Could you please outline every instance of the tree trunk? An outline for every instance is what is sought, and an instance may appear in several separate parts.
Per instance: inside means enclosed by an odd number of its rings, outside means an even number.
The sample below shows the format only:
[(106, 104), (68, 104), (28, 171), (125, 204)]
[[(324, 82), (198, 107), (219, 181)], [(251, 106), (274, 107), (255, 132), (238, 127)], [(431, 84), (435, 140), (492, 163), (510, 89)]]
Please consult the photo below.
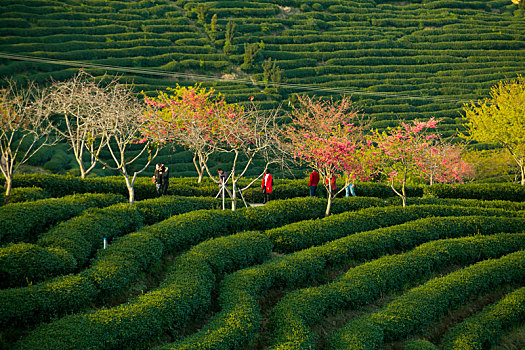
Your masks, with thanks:
[(232, 179), (232, 211), (235, 211), (236, 209), (236, 181), (233, 180), (233, 176)]
[(132, 205), (134, 204), (135, 198), (134, 188), (133, 184), (130, 180), (128, 175), (126, 174), (124, 174), (124, 176), (125, 180), (129, 195), (129, 204)]
[(83, 179), (85, 178), (87, 174), (81, 158), (76, 158), (77, 162), (78, 163), (81, 177)]
[(199, 184), (202, 182), (203, 178), (204, 171), (204, 167), (200, 166), (199, 165), (197, 153), (194, 153), (193, 162), (195, 167), (198, 174), (198, 182)]
[(391, 187), (394, 193), (399, 196), (402, 200), (402, 204), (404, 208), (406, 205), (406, 199), (404, 187), (404, 183), (403, 182), (402, 189), (402, 193), (401, 193), (395, 189), (394, 183), (392, 179), (391, 183)]
[(525, 185), (525, 164), (521, 164), (520, 168), (521, 172), (521, 183), (524, 187)]
[(405, 187), (406, 181), (406, 177), (405, 175), (405, 180), (402, 185), (402, 197), (403, 207), (406, 207), (406, 194)]
[(5, 191), (4, 204), (7, 204), (9, 201), (9, 199), (12, 187), (12, 176), (8, 176), (10, 177), (6, 177), (5, 186), (6, 190)]
[(332, 202), (332, 196), (330, 193), (328, 196), (327, 206), (325, 212), (325, 217), (327, 217), (331, 214), (330, 213)]

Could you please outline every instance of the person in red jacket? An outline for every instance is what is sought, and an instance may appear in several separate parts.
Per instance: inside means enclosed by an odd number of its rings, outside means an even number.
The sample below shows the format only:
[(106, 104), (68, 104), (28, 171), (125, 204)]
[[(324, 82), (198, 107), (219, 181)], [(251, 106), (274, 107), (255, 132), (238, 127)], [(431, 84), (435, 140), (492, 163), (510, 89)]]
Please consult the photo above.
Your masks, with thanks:
[(317, 188), (319, 181), (319, 173), (314, 169), (310, 175), (309, 184), (309, 189), (310, 197), (315, 197), (317, 194)]
[(261, 187), (262, 193), (263, 191), (264, 198), (263, 202), (264, 204), (268, 202), (270, 198), (270, 193), (272, 193), (273, 179), (273, 178), (269, 170), (266, 170), (265, 174), (263, 177), (263, 179)]

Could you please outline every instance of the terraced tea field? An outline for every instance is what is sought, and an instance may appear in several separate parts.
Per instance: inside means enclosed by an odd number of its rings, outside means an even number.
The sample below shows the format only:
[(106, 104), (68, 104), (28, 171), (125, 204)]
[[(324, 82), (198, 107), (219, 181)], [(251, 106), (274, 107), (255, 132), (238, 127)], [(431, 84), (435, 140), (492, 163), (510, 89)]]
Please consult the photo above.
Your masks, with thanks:
[[(293, 94), (306, 92), (327, 95), (351, 94), (357, 105), (376, 120), (375, 127), (384, 128), (397, 119), (444, 117), (447, 125), (442, 131), (452, 134), (457, 127), (458, 111), (464, 102), (486, 96), (490, 87), (499, 81), (525, 71), (525, 22), (523, 10), (506, 0), (475, 1), (471, 0), (402, 1), (389, 2), (369, 0), (350, 1), (334, 0), (225, 1), (149, 0), (128, 2), (91, 0), (79, 1), (5, 0), (0, 11), (0, 52), (48, 59), (78, 61), (106, 66), (130, 67), (136, 70), (118, 73), (137, 84), (137, 88), (151, 94), (177, 83), (186, 85), (205, 80), (204, 86), (213, 86), (233, 102), (246, 103), (251, 96), (266, 109), (293, 98)], [(0, 74), (31, 78), (41, 82), (50, 78), (63, 79), (75, 73), (71, 67), (5, 59), (1, 61)], [(281, 85), (276, 88), (264, 83), (262, 63), (270, 57), (282, 70)], [(259, 42), (253, 55), (245, 55), (245, 47)], [(236, 26), (227, 31), (229, 21)], [(103, 69), (97, 69), (94, 74), (103, 74)]]
[[(154, 191), (139, 183), (138, 202), (130, 207), (118, 192), (124, 184), (113, 179), (69, 180), (63, 177), (28, 176), (17, 178), (18, 184), (31, 180), (54, 198), (23, 201), (0, 207), (0, 275), (0, 347), (18, 349), (418, 349), (476, 349), (510, 339), (518, 346), (524, 346), (525, 205), (522, 185), (469, 185), (411, 188), (409, 205), (404, 208), (377, 184), (361, 184), (358, 197), (335, 199), (332, 216), (323, 218), (325, 199), (300, 197), (274, 200), (263, 206), (236, 210), (217, 210), (221, 203), (212, 197), (187, 197), (181, 192), (214, 193), (215, 188), (200, 188), (190, 179), (177, 180), (170, 192), (175, 195), (153, 199)], [(275, 198), (294, 197), (293, 186), (306, 187), (299, 182), (276, 181)], [(57, 196), (69, 185), (70, 191), (100, 193)], [(467, 197), (494, 200), (441, 198), (462, 193)]]

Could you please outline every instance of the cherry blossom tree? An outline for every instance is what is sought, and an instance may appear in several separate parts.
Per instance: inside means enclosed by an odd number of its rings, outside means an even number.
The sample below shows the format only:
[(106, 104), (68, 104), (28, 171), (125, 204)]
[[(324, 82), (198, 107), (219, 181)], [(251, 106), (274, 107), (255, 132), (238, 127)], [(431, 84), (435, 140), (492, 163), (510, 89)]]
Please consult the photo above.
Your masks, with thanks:
[[(327, 192), (328, 201), (325, 216), (329, 215), (333, 199), (351, 183), (367, 180), (375, 171), (372, 143), (366, 141), (364, 134), (366, 124), (351, 104), (350, 98), (344, 97), (338, 102), (331, 100), (323, 100), (316, 97), (302, 96), (298, 98), (299, 106), (292, 111), (291, 116), (292, 121), (285, 132), (288, 142), (288, 149), (294, 158), (312, 168), (320, 174)], [(332, 176), (345, 176), (345, 187), (335, 191), (332, 185)]]
[(214, 182), (219, 183), (219, 178), (211, 174), (207, 164), (210, 156), (214, 153), (233, 153), (233, 159), (229, 170), (232, 188), (232, 210), (236, 209), (237, 193), (248, 189), (258, 178), (253, 181), (242, 189), (238, 189), (238, 182), (253, 164), (255, 158), (264, 160), (264, 171), (272, 164), (282, 162), (283, 157), (279, 156), (280, 130), (278, 120), (279, 110), (264, 113), (258, 110), (253, 103), (246, 106), (228, 103), (220, 96), (213, 96), (214, 89), (206, 90), (198, 85), (191, 87), (179, 87), (171, 90), (172, 94), (160, 93), (156, 98), (146, 99), (149, 114), (159, 116), (151, 121), (145, 126), (146, 134), (165, 143), (172, 142), (182, 145), (192, 151), (194, 155), (193, 160), (201, 182), (205, 172)]
[(184, 87), (178, 86), (174, 89), (170, 89), (170, 95), (161, 91), (157, 97), (144, 99), (148, 106), (148, 113), (151, 115), (155, 114), (159, 117), (149, 121), (145, 128), (147, 135), (152, 136), (164, 143), (175, 143), (183, 146), (193, 153), (193, 162), (198, 174), (198, 183), (202, 182), (203, 176), (207, 168), (207, 163), (211, 154), (215, 152), (217, 147), (219, 122), (220, 116), (234, 111), (235, 107), (226, 103), (221, 96), (213, 96), (214, 90), (202, 88), (198, 84), (192, 87)]
[[(402, 198), (403, 206), (406, 206), (406, 184), (409, 176), (424, 177), (427, 172), (426, 163), (428, 152), (433, 140), (437, 139), (438, 135), (426, 133), (429, 129), (435, 129), (438, 122), (433, 118), (424, 122), (402, 123), (399, 127), (389, 129), (381, 133), (376, 131), (374, 137), (374, 141), (381, 152), (381, 157), (383, 160), (381, 166), (381, 172), (388, 177), (389, 184), (396, 195)], [(397, 184), (401, 185), (401, 190), (396, 189)]]
[(448, 183), (461, 182), (466, 178), (472, 178), (474, 175), (474, 169), (472, 165), (464, 160), (463, 153), (463, 148), (459, 145), (450, 143), (445, 141), (438, 137), (425, 151), (423, 158), (422, 176), (432, 185), (437, 182)]
[[(95, 120), (99, 118), (105, 109), (106, 95), (110, 88), (115, 82), (105, 85), (95, 81), (95, 78), (85, 71), (81, 70), (74, 77), (68, 80), (60, 82), (55, 82), (49, 87), (45, 102), (49, 109), (61, 117), (54, 127), (55, 131), (70, 144), (79, 167), (81, 177), (84, 178), (93, 170), (97, 163), (96, 159), (105, 144), (105, 140), (102, 139), (97, 142), (88, 142), (89, 137), (94, 133)], [(91, 155), (87, 168), (84, 162), (84, 155), (89, 152)]]
[(56, 144), (60, 138), (53, 131), (49, 118), (49, 111), (45, 105), (45, 91), (36, 87), (31, 81), (25, 89), (18, 86), (13, 80), (7, 79), (4, 85), (0, 90), (0, 153), (1, 163), (0, 167), (2, 174), (5, 178), (5, 203), (8, 202), (12, 187), (13, 176), (19, 168), (44, 146), (50, 146)]

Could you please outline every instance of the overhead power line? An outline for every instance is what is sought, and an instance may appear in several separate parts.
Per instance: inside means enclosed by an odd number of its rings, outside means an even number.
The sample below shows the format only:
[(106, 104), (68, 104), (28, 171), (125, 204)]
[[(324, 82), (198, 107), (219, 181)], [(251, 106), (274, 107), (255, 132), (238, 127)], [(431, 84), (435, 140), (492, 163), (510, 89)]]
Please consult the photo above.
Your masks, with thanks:
[[(30, 62), (34, 62), (73, 67), (99, 69), (118, 72), (155, 76), (170, 77), (178, 77), (192, 80), (218, 82), (227, 82), (247, 84), (255, 86), (259, 84), (264, 85), (264, 82), (255, 80), (250, 78), (226, 79), (210, 75), (198, 74), (192, 74), (180, 72), (170, 72), (151, 69), (137, 68), (120, 66), (106, 65), (77, 61), (55, 59), (4, 53), (0, 53), (0, 58)], [(318, 92), (324, 92), (350, 95), (354, 94), (398, 98), (439, 101), (443, 102), (464, 103), (471, 102), (468, 100), (454, 99), (436, 96), (416, 96), (407, 94), (403, 94), (384, 92), (375, 92), (356, 89), (333, 88), (311, 85), (284, 83), (275, 83), (271, 82), (269, 85), (288, 89)]]

